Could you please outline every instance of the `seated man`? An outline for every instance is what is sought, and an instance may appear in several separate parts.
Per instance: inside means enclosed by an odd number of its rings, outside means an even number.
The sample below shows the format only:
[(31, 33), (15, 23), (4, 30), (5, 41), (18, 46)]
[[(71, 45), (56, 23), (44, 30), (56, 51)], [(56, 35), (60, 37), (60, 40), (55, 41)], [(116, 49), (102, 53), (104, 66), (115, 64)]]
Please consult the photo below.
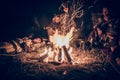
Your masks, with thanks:
[(107, 43), (108, 43), (106, 35), (104, 34), (101, 26), (99, 24), (90, 34), (88, 38), (88, 43), (90, 43), (90, 46), (93, 48), (105, 48)]

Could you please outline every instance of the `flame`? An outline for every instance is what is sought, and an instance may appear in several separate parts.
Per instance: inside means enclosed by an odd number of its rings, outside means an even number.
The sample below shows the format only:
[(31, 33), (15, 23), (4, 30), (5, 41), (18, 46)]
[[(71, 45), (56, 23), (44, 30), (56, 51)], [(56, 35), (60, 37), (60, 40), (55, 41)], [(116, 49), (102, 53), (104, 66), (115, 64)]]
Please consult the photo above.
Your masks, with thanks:
[(65, 45), (68, 49), (71, 38), (72, 40), (72, 35), (74, 30), (74, 26), (73, 28), (71, 28), (70, 32), (69, 32), (65, 35), (61, 35), (58, 33), (58, 29), (56, 30), (54, 35), (52, 36), (50, 36), (50, 42), (52, 42), (55, 47), (60, 47), (60, 48)]
[[(67, 51), (68, 55), (70, 56), (72, 65), (83, 64), (89, 64), (94, 62), (100, 60), (99, 55), (97, 57), (93, 55), (95, 54), (93, 54), (94, 52), (94, 50), (92, 51), (93, 53), (91, 54), (90, 54), (91, 52), (85, 50), (81, 48), (82, 49), (76, 50), (68, 44), (70, 43), (70, 42), (72, 38), (73, 34), (74, 28), (71, 28), (70, 33), (69, 31), (66, 35), (62, 35), (58, 33), (58, 30), (56, 30), (54, 35), (53, 36), (49, 36), (49, 39), (52, 44), (52, 46), (46, 46), (45, 50), (44, 51), (40, 56), (40, 57), (43, 56), (44, 58), (44, 55), (47, 55), (46, 58), (45, 57), (43, 61), (46, 62), (50, 62), (52, 61), (61, 63), (65, 62), (65, 63), (70, 61), (67, 59), (65, 51)], [(83, 44), (84, 42), (82, 41), (81, 43)], [(59, 59), (60, 57), (60, 61)]]
[[(72, 38), (73, 33), (74, 29), (74, 27), (72, 28), (71, 29), (66, 35), (60, 35), (58, 32), (58, 30), (56, 30), (54, 35), (50, 37), (50, 41), (52, 42), (56, 49), (57, 48), (61, 48), (61, 58), (61, 62), (64, 62), (65, 61), (65, 57), (64, 52), (62, 48), (62, 46), (64, 46), (68, 49), (70, 47), (69, 44)], [(72, 48), (71, 47), (68, 51), (69, 55), (72, 51)], [(60, 54), (58, 51), (59, 54), (58, 55)]]
[[(62, 35), (58, 33), (58, 29), (55, 30), (55, 34), (53, 36), (49, 36), (49, 39), (50, 41), (53, 45), (53, 47), (49, 46), (51, 47), (46, 47), (44, 53), (43, 51), (42, 55), (39, 56), (43, 56), (43, 55), (47, 54), (47, 56), (44, 60), (44, 62), (48, 62), (52, 60), (54, 61), (61, 62), (65, 62), (66, 61), (64, 49), (61, 47), (65, 46), (67, 48), (69, 56), (72, 52), (72, 47), (69, 46), (71, 45), (69, 45), (72, 38), (73, 33), (74, 29), (75, 28), (71, 28), (71, 29), (66, 35)], [(59, 61), (59, 57), (61, 57), (61, 61)]]

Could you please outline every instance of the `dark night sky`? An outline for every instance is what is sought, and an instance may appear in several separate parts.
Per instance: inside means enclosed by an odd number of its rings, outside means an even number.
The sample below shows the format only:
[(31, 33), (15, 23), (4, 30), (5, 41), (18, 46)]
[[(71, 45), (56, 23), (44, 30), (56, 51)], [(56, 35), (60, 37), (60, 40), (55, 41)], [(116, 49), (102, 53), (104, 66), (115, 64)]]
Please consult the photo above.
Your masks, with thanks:
[[(38, 17), (41, 22), (41, 25), (45, 26), (46, 25), (49, 23), (52, 16), (59, 11), (58, 9), (62, 1), (65, 1), (63, 0), (4, 0), (0, 2), (0, 20), (2, 24), (0, 26), (0, 40), (8, 39), (12, 38), (11, 39), (15, 37), (18, 37), (25, 34), (26, 30), (30, 28), (32, 26), (33, 22), (33, 17), (36, 16)], [(117, 11), (118, 7), (116, 10), (114, 9), (119, 5), (119, 1), (115, 2), (112, 2), (112, 0), (108, 0), (111, 7), (112, 4), (113, 11), (114, 10)], [(118, 12), (117, 15), (119, 12), (118, 10)]]
[(10, 37), (12, 38), (16, 36), (17, 37), (22, 36), (20, 35), (24, 35), (27, 30), (28, 29), (32, 26), (33, 22), (33, 17), (37, 16), (40, 20), (41, 21), (41, 25), (45, 26), (46, 25), (50, 22), (51, 17), (57, 12), (61, 2), (60, 0), (42, 0), (44, 1), (40, 0), (4, 0), (3, 2), (2, 0), (1, 7), (1, 11), (0, 15), (2, 23), (0, 29), (0, 39), (10, 39)]

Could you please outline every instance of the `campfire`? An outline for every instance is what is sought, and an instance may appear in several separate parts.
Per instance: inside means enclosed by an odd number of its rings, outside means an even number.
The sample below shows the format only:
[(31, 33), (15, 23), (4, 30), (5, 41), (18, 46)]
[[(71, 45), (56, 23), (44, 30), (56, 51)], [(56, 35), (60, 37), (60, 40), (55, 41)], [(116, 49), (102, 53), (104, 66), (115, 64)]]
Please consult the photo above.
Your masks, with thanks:
[[(73, 65), (85, 64), (89, 64), (99, 61), (100, 63), (104, 61), (105, 59), (101, 54), (100, 56), (101, 52), (95, 49), (94, 49), (90, 51), (84, 49), (84, 47), (80, 47), (77, 49), (71, 46), (70, 45), (70, 41), (71, 41), (73, 36), (74, 28), (70, 28), (72, 29), (65, 35), (63, 35), (59, 34), (58, 30), (55, 30), (55, 32), (53, 36), (49, 36), (50, 42), (45, 48), (43, 53), (40, 54), (40, 62), (44, 62), (48, 63), (51, 62), (56, 62), (62, 64), (60, 63), (65, 63)], [(81, 41), (80, 39), (80, 44), (83, 44), (80, 46), (83, 46), (84, 41)]]
[[(74, 33), (76, 25), (74, 21), (74, 19), (77, 15), (77, 18), (79, 13), (79, 18), (82, 17), (83, 13), (83, 10), (81, 9), (82, 7), (82, 2), (79, 2), (79, 1), (76, 3), (75, 4), (73, 0), (72, 6), (68, 8), (71, 10), (71, 14), (69, 14), (67, 5), (66, 7), (66, 11), (62, 10), (66, 13), (64, 14), (62, 14), (54, 17), (53, 19), (53, 23), (56, 23), (53, 25), (55, 26), (56, 24), (59, 24), (59, 26), (57, 25), (57, 28), (55, 28), (52, 32), (53, 35), (49, 35), (49, 40), (51, 44), (50, 45), (46, 47), (45, 52), (43, 52), (40, 56), (40, 57), (42, 60), (43, 61), (48, 62), (52, 60), (58, 62), (63, 63), (65, 62), (66, 64), (66, 62), (70, 64), (72, 64), (72, 58), (71, 56), (73, 52), (73, 47), (70, 46), (70, 41), (72, 40)], [(65, 7), (64, 3), (63, 5), (60, 6), (63, 7), (61, 6)], [(81, 5), (79, 4), (77, 3), (81, 3)], [(53, 27), (52, 25), (51, 27)]]
[(46, 57), (44, 57), (44, 61), (47, 62), (51, 61), (51, 60), (62, 63), (65, 62), (72, 63), (71, 54), (72, 54), (72, 50), (73, 48), (69, 45), (72, 38), (72, 36), (74, 28), (71, 28), (70, 32), (69, 32), (65, 35), (60, 35), (58, 31), (59, 30), (55, 30), (55, 34), (54, 35), (49, 37), (51, 44), (45, 48), (45, 52), (44, 52), (39, 56), (42, 57), (46, 55)]

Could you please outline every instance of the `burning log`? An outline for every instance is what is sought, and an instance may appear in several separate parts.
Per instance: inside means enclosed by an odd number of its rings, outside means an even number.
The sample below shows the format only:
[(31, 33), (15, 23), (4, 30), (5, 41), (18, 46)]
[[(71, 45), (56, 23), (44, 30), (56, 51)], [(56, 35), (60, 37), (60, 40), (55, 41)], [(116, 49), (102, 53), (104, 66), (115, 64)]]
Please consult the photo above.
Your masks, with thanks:
[(48, 54), (46, 54), (42, 55), (39, 59), (39, 62), (43, 62), (44, 59), (48, 57)]
[(58, 60), (59, 61), (63, 60), (62, 59), (61, 57), (62, 55), (62, 50), (63, 49), (59, 48)]
[(64, 46), (62, 46), (63, 50), (67, 60), (70, 64), (72, 64), (71, 60), (72, 60), (68, 52), (66, 47)]
[(45, 51), (41, 56), (40, 54), (39, 61), (39, 62), (43, 62), (43, 60), (49, 56), (48, 52), (49, 52), (47, 49), (47, 47)]

